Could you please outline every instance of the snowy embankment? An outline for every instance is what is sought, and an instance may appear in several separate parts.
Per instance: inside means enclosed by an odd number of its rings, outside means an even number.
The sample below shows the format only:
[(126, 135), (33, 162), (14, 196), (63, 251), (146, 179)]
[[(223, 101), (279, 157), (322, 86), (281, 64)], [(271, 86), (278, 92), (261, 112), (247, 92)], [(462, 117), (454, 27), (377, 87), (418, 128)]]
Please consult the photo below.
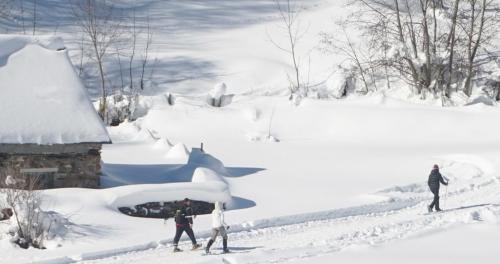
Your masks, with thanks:
[[(6, 249), (6, 259), (15, 263), (45, 260), (49, 263), (65, 263), (110, 257), (100, 262), (122, 262), (153, 263), (161, 259), (191, 263), (216, 260), (219, 256), (200, 259), (199, 253), (172, 255), (170, 243), (173, 236), (173, 224), (170, 219), (165, 227), (162, 220), (129, 217), (118, 212), (112, 204), (140, 202), (155, 198), (170, 199), (169, 186), (183, 185), (201, 178), (214, 179), (209, 175), (197, 176), (196, 167), (206, 167), (224, 177), (206, 190), (217, 190), (225, 197), (226, 189), (231, 195), (230, 208), (239, 209), (226, 212), (231, 227), (230, 248), (242, 254), (228, 256), (240, 263), (248, 263), (250, 259), (257, 263), (265, 263), (270, 259), (280, 262), (323, 255), (328, 259), (336, 256), (336, 252), (365, 244), (379, 245), (418, 235), (427, 235), (435, 231), (485, 221), (493, 224), (499, 213), (496, 205), (500, 200), (498, 192), (498, 145), (488, 131), (498, 131), (498, 126), (488, 120), (499, 116), (497, 108), (477, 106), (444, 110), (432, 107), (369, 104), (365, 101), (346, 101), (339, 103), (316, 101), (307, 102), (298, 110), (283, 99), (271, 98), (254, 99), (251, 105), (243, 99), (224, 108), (199, 107), (190, 102), (153, 109), (149, 115), (133, 123), (109, 129), (115, 144), (106, 146), (103, 151), (105, 177), (102, 182), (109, 186), (128, 185), (100, 190), (64, 189), (46, 191), (46, 206), (69, 218), (68, 232), (60, 237), (59, 246), (46, 251), (14, 249), (3, 239), (2, 249)], [(458, 209), (444, 214), (422, 215), (431, 196), (426, 187), (426, 177), (433, 162), (443, 166), (443, 174), (452, 180), (443, 207)], [(202, 242), (209, 236), (210, 217), (200, 216), (195, 221), (195, 232)], [(194, 149), (187, 158), (177, 142), (185, 142), (189, 146), (199, 146), (200, 141), (204, 141), (206, 155)], [(435, 130), (404, 121), (404, 116), (412, 116), (415, 122), (426, 120), (440, 128)], [(272, 110), (275, 114), (270, 131), (280, 142), (267, 141), (266, 136)], [(343, 125), (352, 116), (368, 136), (363, 138), (357, 126)], [(246, 136), (250, 132), (262, 133), (260, 142)], [(321, 132), (310, 119), (313, 114), (318, 122), (324, 121)], [(188, 164), (171, 163), (173, 157), (182, 157)], [(298, 131), (292, 128), (301, 122), (311, 124)], [(410, 142), (403, 141), (417, 134), (426, 135), (431, 139), (416, 137)], [(249, 109), (256, 109), (259, 118), (250, 118)], [(172, 182), (167, 184), (139, 185), (134, 184)], [(378, 139), (371, 138), (371, 131), (380, 135)], [(331, 117), (319, 113), (336, 113)], [(154, 140), (151, 134), (157, 135), (160, 140)], [(435, 141), (444, 138), (442, 145)], [(356, 140), (347, 140), (350, 134)], [(221, 188), (223, 182), (229, 189)], [(455, 133), (453, 138), (444, 137)]]

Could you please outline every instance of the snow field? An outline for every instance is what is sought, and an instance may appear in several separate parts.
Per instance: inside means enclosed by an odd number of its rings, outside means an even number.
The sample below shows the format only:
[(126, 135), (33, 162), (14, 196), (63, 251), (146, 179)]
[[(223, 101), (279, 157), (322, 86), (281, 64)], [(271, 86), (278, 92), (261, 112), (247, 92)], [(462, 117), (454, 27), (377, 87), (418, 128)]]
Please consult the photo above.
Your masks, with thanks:
[[(442, 201), (446, 200), (448, 210), (442, 213), (426, 214), (426, 206), (429, 201), (428, 194), (422, 194), (419, 188), (409, 188), (399, 187), (397, 192), (381, 191), (390, 201), (368, 205), (348, 208), (313, 214), (308, 214), (255, 221), (237, 226), (232, 225), (229, 233), (230, 247), (235, 254), (224, 256), (219, 255), (202, 257), (195, 253), (171, 254), (171, 244), (162, 245), (151, 251), (132, 252), (97, 261), (91, 261), (83, 263), (160, 263), (164, 259), (186, 263), (213, 263), (219, 261), (226, 263), (299, 263), (303, 261), (312, 263), (318, 258), (335, 259), (334, 253), (358, 250), (368, 246), (379, 246), (403, 239), (428, 235), (437, 231), (453, 229), (466, 224), (483, 223), (494, 225), (499, 223), (500, 208), (498, 192), (499, 183), (498, 178), (493, 175), (485, 175), (481, 173), (472, 177), (462, 172), (464, 167), (468, 167), (471, 171), (481, 171), (474, 163), (459, 163), (447, 159), (449, 166), (443, 167), (443, 174), (457, 173), (446, 197), (442, 196)], [(461, 157), (464, 159), (485, 162), (477, 157)], [(480, 186), (475, 189), (465, 188), (468, 186)]]
[[(68, 219), (67, 232), (58, 243), (59, 247), (44, 251), (18, 249), (5, 239), (0, 239), (3, 260), (9, 263), (198, 263), (333, 263), (348, 263), (361, 253), (376, 264), (387, 259), (393, 248), (412, 253), (412, 259), (397, 259), (425, 263), (440, 252), (432, 251), (434, 232), (443, 231), (438, 241), (444, 243), (466, 236), (473, 236), (476, 225), (498, 235), (499, 195), (498, 191), (499, 137), (499, 109), (481, 104), (441, 109), (439, 99), (431, 98), (423, 102), (410, 95), (406, 87), (395, 87), (390, 93), (376, 92), (365, 97), (354, 96), (343, 100), (303, 100), (297, 108), (286, 99), (291, 69), (289, 56), (276, 49), (269, 39), (270, 34), (279, 42), (285, 41), (271, 0), (212, 1), (209, 6), (197, 0), (175, 1), (143, 0), (138, 1), (113, 1), (128, 7), (135, 3), (138, 12), (149, 12), (155, 33), (151, 56), (158, 59), (152, 81), (140, 99), (138, 120), (107, 129), (115, 144), (103, 148), (103, 190), (62, 189), (46, 191), (47, 207)], [(177, 188), (191, 188), (194, 173), (198, 167), (209, 168), (222, 177), (228, 188), (202, 183), (201, 191), (216, 191), (214, 200), (230, 198), (230, 209), (225, 215), (231, 227), (230, 247), (236, 254), (201, 257), (197, 252), (172, 253), (173, 222), (153, 219), (132, 218), (118, 212), (115, 206), (160, 198), (171, 199)], [(333, 21), (346, 14), (345, 1), (304, 1), (303, 22), (310, 27), (299, 48), (303, 63), (311, 58), (311, 82), (318, 91), (333, 96), (341, 76), (333, 66), (344, 58), (317, 50), (320, 31), (338, 31)], [(452, 181), (446, 199), (442, 188), (443, 208), (457, 209), (441, 214), (424, 215), (426, 205), (431, 199), (425, 183), (430, 167), (437, 162), (442, 165), (443, 171)], [(225, 94), (235, 94), (230, 103), (220, 108), (209, 107), (206, 98), (215, 84), (227, 83)], [(77, 62), (79, 37), (72, 27), (62, 24), (57, 33), (69, 40), (69, 55)], [(195, 233), (203, 243), (210, 235), (210, 218), (199, 215), (195, 223)], [(479, 236), (467, 243), (456, 244), (455, 251), (463, 252), (470, 246), (495, 244), (497, 237), (486, 236), (487, 242)], [(191, 161), (189, 149), (199, 146), (202, 141), (209, 156)], [(166, 104), (166, 94), (174, 94), (175, 105)], [(498, 257), (485, 254), (487, 263), (496, 263)], [(90, 81), (92, 95), (97, 99), (98, 87)], [(415, 248), (435, 253), (415, 256)], [(110, 78), (116, 86), (116, 69), (111, 68)], [(190, 244), (184, 236), (181, 247), (188, 248)], [(201, 198), (211, 197), (205, 192), (196, 194)], [(69, 8), (62, 1), (59, 8)], [(218, 252), (220, 245), (216, 244), (213, 251)], [(467, 97), (456, 100), (466, 103)], [(421, 105), (407, 104), (412, 100)], [(407, 241), (420, 238), (416, 243)]]

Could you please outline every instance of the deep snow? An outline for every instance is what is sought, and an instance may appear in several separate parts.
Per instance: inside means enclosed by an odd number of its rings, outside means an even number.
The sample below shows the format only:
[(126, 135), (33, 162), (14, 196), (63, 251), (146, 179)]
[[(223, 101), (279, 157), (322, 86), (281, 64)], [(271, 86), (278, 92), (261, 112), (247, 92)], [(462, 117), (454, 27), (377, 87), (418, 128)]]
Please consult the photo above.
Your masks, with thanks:
[[(134, 1), (141, 12), (151, 11), (156, 31), (154, 53), (159, 60), (154, 81), (157, 85), (140, 98), (144, 117), (107, 129), (114, 144), (104, 146), (103, 153), (103, 190), (65, 189), (46, 191), (46, 208), (57, 212), (68, 219), (67, 232), (59, 237), (54, 248), (45, 251), (15, 249), (4, 234), (0, 241), (3, 260), (13, 263), (39, 262), (54, 263), (165, 263), (320, 263), (345, 262), (364, 263), (402, 260), (423, 263), (440, 260), (444, 263), (470, 263), (470, 258), (457, 258), (469, 254), (484, 263), (496, 263), (498, 257), (490, 246), (497, 244), (499, 207), (500, 141), (499, 108), (479, 103), (463, 107), (440, 108), (440, 100), (410, 103), (416, 99), (399, 87), (390, 93), (376, 92), (365, 97), (353, 97), (343, 100), (303, 100), (299, 106), (292, 105), (286, 97), (289, 57), (275, 48), (267, 36), (280, 36), (276, 13), (270, 6), (271, 1), (215, 1), (213, 6), (200, 1)], [(117, 202), (126, 204), (153, 199), (172, 199), (167, 190), (182, 186), (181, 192), (192, 188), (194, 179), (215, 177), (193, 175), (198, 167), (208, 168), (217, 173), (216, 185), (203, 183), (202, 189), (215, 192), (196, 196), (210, 200), (231, 199), (226, 218), (231, 227), (230, 248), (236, 253), (228, 255), (201, 256), (198, 252), (172, 253), (171, 241), (175, 230), (172, 221), (129, 217), (116, 211)], [(312, 83), (325, 81), (341, 58), (312, 49), (317, 45), (320, 31), (337, 29), (333, 24), (325, 23), (347, 13), (342, 1), (308, 1), (302, 18), (311, 25), (300, 49), (307, 58), (311, 49)], [(427, 176), (433, 163), (440, 163), (451, 184), (442, 207), (454, 210), (441, 214), (423, 214), (431, 196), (426, 187)], [(226, 93), (234, 95), (230, 103), (221, 108), (209, 107), (206, 100), (211, 89), (221, 81), (227, 85)], [(205, 242), (210, 233), (210, 216), (197, 216), (194, 229), (201, 242)], [(70, 34), (73, 28), (62, 26), (58, 34), (69, 38), (70, 46), (77, 47), (78, 39)], [(449, 258), (449, 249), (437, 250), (435, 244), (446, 244), (459, 254)], [(175, 94), (175, 105), (166, 104), (165, 91)], [(206, 155), (198, 156), (196, 150), (203, 142)], [(187, 191), (172, 196), (180, 198), (194, 193)], [(71, 49), (72, 59), (77, 55), (76, 49)], [(181, 247), (189, 247), (187, 240), (183, 240)], [(465, 241), (458, 241), (458, 237), (471, 237)], [(0, 229), (5, 230), (7, 223), (0, 223)], [(217, 253), (220, 247), (217, 243), (213, 249)]]

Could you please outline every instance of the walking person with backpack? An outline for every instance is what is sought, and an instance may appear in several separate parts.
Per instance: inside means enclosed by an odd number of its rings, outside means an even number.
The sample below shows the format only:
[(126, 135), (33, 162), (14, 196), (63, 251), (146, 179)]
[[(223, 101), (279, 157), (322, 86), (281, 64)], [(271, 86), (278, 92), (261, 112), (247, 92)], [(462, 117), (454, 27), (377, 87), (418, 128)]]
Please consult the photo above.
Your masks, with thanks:
[(439, 169), (438, 165), (434, 165), (428, 179), (428, 185), (430, 189), (434, 196), (433, 202), (428, 206), (428, 211), (429, 213), (433, 211), (433, 208), (435, 208), (437, 212), (441, 211), (439, 204), (439, 195), (440, 183), (447, 186), (449, 184), (443, 178), (440, 172), (439, 173)]
[(191, 201), (187, 198), (185, 198), (182, 203), (182, 207), (180, 209), (176, 210), (175, 217), (176, 228), (176, 232), (173, 243), (174, 245), (174, 252), (182, 251), (178, 247), (178, 243), (183, 233), (186, 232), (192, 242), (192, 250), (198, 249), (202, 245), (197, 243), (192, 229), (194, 213), (191, 207)]
[(229, 253), (229, 251), (227, 245), (227, 229), (229, 229), (229, 226), (225, 223), (224, 218), (224, 214), (223, 212), (224, 208), (223, 203), (219, 202), (217, 202), (216, 201), (214, 210), (212, 212), (212, 235), (205, 249), (206, 254), (209, 254), (210, 250), (210, 248), (216, 239), (219, 233), (223, 240), (223, 253)]

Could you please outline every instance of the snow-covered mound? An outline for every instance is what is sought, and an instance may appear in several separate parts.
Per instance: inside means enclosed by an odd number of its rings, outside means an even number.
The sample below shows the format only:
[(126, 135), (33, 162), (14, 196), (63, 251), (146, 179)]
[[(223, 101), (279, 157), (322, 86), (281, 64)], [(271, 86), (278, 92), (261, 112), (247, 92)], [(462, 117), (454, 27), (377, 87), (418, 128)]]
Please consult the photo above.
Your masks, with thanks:
[[(12, 51), (4, 65), (0, 67), (0, 143), (15, 144), (21, 143), (48, 144), (56, 144), (90, 142), (111, 142), (108, 134), (87, 95), (86, 91), (72, 65), (65, 50), (60, 51), (47, 48), (38, 44), (33, 44), (24, 37), (16, 37), (9, 39), (3, 36), (0, 40), (1, 50), (5, 46)], [(47, 47), (58, 48), (62, 45), (58, 41), (46, 43)], [(1, 53), (6, 56), (5, 52)]]
[(178, 160), (186, 160), (186, 162), (188, 158), (190, 153), (186, 147), (183, 143), (178, 143), (172, 147), (167, 153), (165, 156), (167, 159)]
[(179, 183), (159, 184), (131, 185), (107, 189), (107, 192), (113, 195), (109, 201), (109, 205), (115, 208), (127, 206), (132, 206), (149, 202), (164, 201), (179, 201), (185, 198), (201, 201), (212, 202), (220, 201), (227, 202), (231, 200), (231, 196), (227, 184), (220, 181), (210, 181), (206, 182)]
[(213, 89), (209, 92), (209, 96), (212, 98), (219, 100), (225, 94), (227, 89), (227, 85), (226, 84), (222, 82), (215, 85)]
[(170, 148), (170, 144), (167, 138), (163, 138), (163, 137), (159, 139), (153, 144), (153, 148), (156, 149), (161, 150), (165, 149), (169, 149)]
[(224, 182), (223, 178), (214, 171), (210, 169), (206, 168), (202, 168), (200, 167), (195, 170), (193, 174), (192, 181), (193, 182), (197, 182), (201, 183), (206, 182)]

